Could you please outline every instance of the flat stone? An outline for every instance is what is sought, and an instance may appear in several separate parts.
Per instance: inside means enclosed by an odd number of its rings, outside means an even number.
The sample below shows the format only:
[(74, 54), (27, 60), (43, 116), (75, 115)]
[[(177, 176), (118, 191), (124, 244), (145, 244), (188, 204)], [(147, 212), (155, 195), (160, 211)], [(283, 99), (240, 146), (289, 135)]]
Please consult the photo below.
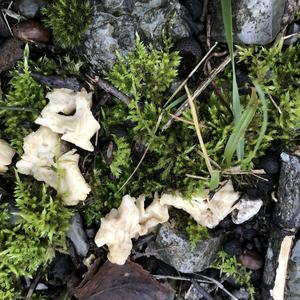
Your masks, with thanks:
[[(237, 0), (232, 2), (233, 4), (232, 11), (233, 9), (233, 25), (234, 41), (235, 43), (250, 44), (260, 44), (264, 45), (273, 41), (280, 30), (282, 18), (283, 18), (286, 0)], [(217, 0), (211, 0), (209, 3), (209, 11), (212, 16), (212, 39), (223, 42), (225, 40), (224, 28), (221, 9), (221, 1)]]
[(76, 250), (76, 253), (81, 256), (84, 257), (88, 254), (89, 246), (86, 234), (83, 228), (82, 220), (79, 214), (72, 216), (70, 228), (68, 233), (67, 236), (72, 242)]
[(197, 244), (195, 248), (191, 249), (189, 241), (186, 235), (175, 229), (171, 228), (167, 225), (162, 225), (154, 242), (150, 243), (146, 251), (148, 253), (155, 256), (155, 257), (172, 266), (177, 270), (184, 273), (199, 272), (209, 267), (216, 258), (222, 242), (221, 237), (213, 237), (208, 239), (200, 240)]
[(288, 269), (287, 284), (287, 296), (286, 300), (299, 300), (300, 298), (300, 240), (297, 240), (293, 248), (289, 263)]
[(91, 24), (83, 39), (81, 46), (78, 50), (80, 54), (84, 55), (90, 63), (96, 70), (111, 69), (115, 63), (116, 57), (116, 51), (125, 56), (135, 48), (135, 35), (137, 32), (145, 43), (151, 42), (155, 47), (162, 47), (162, 32), (167, 29), (174, 42), (182, 38), (189, 36), (191, 32), (186, 21), (186, 9), (176, 0), (169, 1), (163, 0), (147, 0), (141, 1), (123, 0), (94, 0), (93, 15)]
[(40, 10), (44, 7), (46, 7), (47, 3), (45, 0), (17, 0), (15, 1), (14, 2), (14, 8), (23, 16), (30, 19), (40, 16)]

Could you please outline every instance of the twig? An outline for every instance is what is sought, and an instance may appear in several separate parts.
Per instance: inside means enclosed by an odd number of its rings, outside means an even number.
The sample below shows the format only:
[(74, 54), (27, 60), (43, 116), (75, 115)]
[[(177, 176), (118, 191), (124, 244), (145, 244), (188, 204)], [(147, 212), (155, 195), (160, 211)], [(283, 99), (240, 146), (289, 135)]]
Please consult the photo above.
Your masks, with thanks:
[(187, 124), (195, 126), (194, 125), (194, 123), (190, 121), (183, 118), (177, 116), (170, 113), (169, 115), (175, 119), (176, 121), (180, 121)]
[(184, 86), (187, 82), (194, 74), (202, 64), (208, 57), (217, 45), (218, 44), (217, 41), (214, 45), (206, 54), (202, 59), (194, 68), (187, 77), (178, 87), (175, 91), (170, 97), (167, 101), (165, 105), (166, 106), (178, 93)]
[(185, 174), (185, 176), (190, 178), (197, 179), (208, 180), (209, 178), (201, 176), (189, 174), (187, 174), (189, 173)]
[(91, 76), (87, 75), (86, 76), (87, 78), (104, 90), (114, 96), (127, 105), (130, 103), (130, 98), (126, 95), (124, 94), (105, 80), (100, 78), (97, 76), (96, 75), (93, 79)]
[[(120, 188), (118, 191), (118, 192), (122, 190), (124, 188), (134, 175), (140, 166), (149, 150), (152, 141), (152, 137), (144, 152), (139, 162), (136, 167), (128, 178), (125, 182)], [(162, 119), (163, 115), (163, 113), (161, 113), (158, 118), (155, 129), (154, 130), (153, 135), (154, 137), (158, 129)]]
[(192, 282), (194, 286), (201, 295), (207, 300), (214, 300), (214, 298), (210, 296), (208, 292), (201, 286), (199, 284), (195, 279), (192, 279)]
[(285, 40), (298, 35), (300, 34), (300, 30), (299, 32), (294, 33), (283, 37), (283, 40)]
[[(216, 68), (213, 70), (209, 77), (204, 80), (194, 93), (192, 97), (193, 102), (194, 100), (194, 99), (200, 95), (207, 87), (211, 82), (220, 72), (224, 70), (224, 69), (230, 62), (230, 56), (227, 56), (225, 60)], [(176, 116), (180, 116), (183, 112), (189, 105), (187, 100), (179, 107), (175, 113)], [(163, 126), (162, 131), (164, 131), (169, 128), (172, 123), (174, 119), (170, 118), (167, 123)], [(236, 55), (237, 51), (233, 54)]]
[(203, 22), (204, 22), (206, 14), (207, 14), (208, 0), (204, 0), (203, 3), (202, 10), (202, 14), (200, 18), (200, 21)]
[(278, 111), (281, 115), (282, 113), (282, 112), (280, 108), (277, 104), (273, 98), (269, 93), (268, 95), (271, 101), (274, 106)]
[[(192, 280), (192, 279), (185, 277), (174, 276), (164, 275), (151, 275), (153, 276), (157, 279), (170, 279), (174, 280), (187, 281), (191, 282)], [(209, 284), (212, 282), (210, 281), (208, 281), (199, 279), (195, 279), (197, 282)]]
[(38, 283), (41, 278), (42, 274), (42, 270), (40, 269), (39, 269), (36, 275), (34, 280), (32, 282), (29, 289), (27, 294), (26, 299), (27, 300), (31, 299), (31, 298), (36, 287)]
[(215, 284), (226, 293), (234, 300), (240, 300), (237, 298), (232, 294), (218, 281), (210, 277), (203, 275), (199, 274), (195, 274), (202, 277), (203, 277), (203, 278), (212, 282)]

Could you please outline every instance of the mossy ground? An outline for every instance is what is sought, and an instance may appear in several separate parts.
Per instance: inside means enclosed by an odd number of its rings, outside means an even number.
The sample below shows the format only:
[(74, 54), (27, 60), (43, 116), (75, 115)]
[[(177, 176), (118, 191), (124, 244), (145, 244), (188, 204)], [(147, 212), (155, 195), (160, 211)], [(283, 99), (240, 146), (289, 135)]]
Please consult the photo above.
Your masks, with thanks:
[[(96, 105), (95, 117), (100, 120), (101, 126), (95, 153), (80, 152), (84, 158), (81, 162), (83, 173), (93, 190), (85, 206), (77, 208), (83, 213), (86, 227), (92, 226), (112, 208), (119, 206), (123, 194), (137, 196), (143, 193), (150, 197), (155, 193), (171, 189), (179, 189), (188, 197), (193, 193), (199, 193), (209, 186), (209, 175), (195, 131), (191, 112), (188, 108), (178, 121), (173, 122), (172, 126), (163, 132), (162, 127), (186, 97), (183, 90), (171, 104), (165, 105), (171, 94), (170, 87), (177, 76), (180, 60), (178, 53), (172, 50), (170, 40), (166, 39), (165, 49), (161, 51), (146, 47), (137, 37), (137, 48), (127, 57), (119, 57), (114, 69), (105, 74), (110, 83), (132, 98), (128, 106), (116, 99), (102, 106)], [(51, 188), (40, 187), (28, 177), (18, 178), (11, 169), (3, 181), (7, 182), (10, 190), (16, 186), (14, 201), (19, 210), (19, 220), (17, 225), (11, 227), (7, 198), (1, 196), (0, 233), (2, 261), (0, 265), (0, 284), (4, 299), (11, 299), (18, 294), (11, 285), (11, 278), (16, 279), (24, 275), (33, 276), (37, 269), (45, 266), (56, 250), (65, 250), (65, 236), (71, 211), (63, 206)], [(239, 80), (242, 107), (246, 107), (250, 97), (249, 92), (253, 78), (259, 83), (268, 101), (268, 119), (267, 130), (254, 158), (252, 154), (263, 122), (261, 106), (257, 109), (254, 117), (245, 133), (245, 159), (239, 162), (235, 156), (230, 167), (239, 167), (250, 171), (272, 142), (279, 139), (289, 148), (295, 144), (299, 126), (300, 104), (299, 80), (300, 66), (300, 53), (299, 44), (287, 47), (280, 40), (268, 48), (258, 46), (241, 49), (236, 68), (246, 75), (243, 80)], [(22, 154), (22, 138), (36, 127), (32, 122), (46, 103), (45, 95), (48, 89), (36, 82), (29, 74), (33, 69), (45, 74), (76, 75), (80, 74), (80, 64), (64, 58), (53, 60), (44, 58), (34, 62), (29, 60), (29, 53), (25, 52), (24, 58), (10, 74), (10, 85), (4, 92), (0, 106), (17, 106), (18, 110), (0, 109), (1, 137), (9, 141)], [(231, 110), (231, 72), (228, 67), (217, 79), (216, 83), (222, 97), (210, 87), (199, 98), (195, 103), (208, 157), (220, 167), (221, 175), (226, 165), (224, 161), (224, 150), (229, 137), (235, 127)], [(201, 238), (207, 237), (207, 231), (195, 224), (187, 222), (184, 226), (190, 237), (192, 247)], [(188, 86), (192, 90), (197, 87), (192, 83)], [(1, 183), (0, 187), (7, 189), (7, 185)], [(68, 62), (63, 64), (59, 60)]]

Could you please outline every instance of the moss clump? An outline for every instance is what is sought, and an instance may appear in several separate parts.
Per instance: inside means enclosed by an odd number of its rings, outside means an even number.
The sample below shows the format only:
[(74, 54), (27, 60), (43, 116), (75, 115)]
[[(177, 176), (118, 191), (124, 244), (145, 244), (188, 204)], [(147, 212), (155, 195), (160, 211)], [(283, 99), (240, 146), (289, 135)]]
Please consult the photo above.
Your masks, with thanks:
[(54, 0), (49, 6), (43, 9), (42, 13), (44, 17), (44, 21), (45, 25), (51, 29), (53, 33), (54, 41), (62, 48), (72, 48), (79, 45), (81, 40), (82, 36), (88, 28), (90, 22), (92, 9), (89, 1), (83, 0)]
[(189, 220), (185, 230), (188, 235), (189, 240), (191, 248), (194, 249), (199, 241), (203, 239), (208, 239), (210, 236), (209, 232), (207, 227), (199, 225), (195, 221)]
[(72, 213), (69, 209), (63, 206), (61, 199), (56, 197), (52, 198), (46, 186), (41, 186), (34, 182), (23, 182), (16, 173), (16, 184), (14, 196), (17, 220), (14, 225), (10, 223), (10, 215), (7, 202), (0, 204), (0, 223), (1, 227), (0, 234), (0, 299), (16, 299), (17, 294), (14, 289), (16, 280), (23, 276), (32, 277), (39, 267), (45, 267), (50, 260), (54, 257), (56, 251), (66, 251), (66, 245), (65, 236), (69, 226), (69, 223)]
[(219, 251), (218, 254), (219, 258), (213, 263), (211, 267), (220, 270), (221, 274), (225, 274), (226, 276), (230, 277), (238, 284), (246, 288), (250, 295), (250, 299), (253, 300), (255, 299), (255, 289), (252, 283), (252, 278), (251, 280), (252, 273), (253, 272), (249, 271), (238, 262), (235, 256), (231, 256), (224, 251)]
[(46, 97), (45, 99), (46, 88), (35, 81), (30, 75), (29, 58), (29, 48), (27, 44), (24, 51), (24, 61), (19, 61), (16, 67), (10, 74), (12, 77), (9, 83), (9, 89), (4, 99), (1, 99), (0, 104), (1, 107), (0, 112), (0, 121), (4, 127), (4, 132), (13, 147), (21, 154), (22, 150), (23, 138), (30, 133), (32, 124), (37, 117), (42, 108), (46, 105)]
[(170, 51), (172, 44), (169, 38), (164, 37), (165, 46), (163, 51), (155, 50), (151, 44), (148, 49), (146, 48), (138, 35), (136, 35), (136, 49), (127, 56), (123, 57), (118, 54), (117, 57), (117, 61), (112, 71), (107, 75), (112, 84), (124, 92), (125, 94), (130, 95), (136, 100), (144, 99), (145, 100), (150, 100), (156, 103), (163, 101), (162, 95), (169, 87), (177, 75), (177, 69), (180, 63), (180, 60), (177, 52)]

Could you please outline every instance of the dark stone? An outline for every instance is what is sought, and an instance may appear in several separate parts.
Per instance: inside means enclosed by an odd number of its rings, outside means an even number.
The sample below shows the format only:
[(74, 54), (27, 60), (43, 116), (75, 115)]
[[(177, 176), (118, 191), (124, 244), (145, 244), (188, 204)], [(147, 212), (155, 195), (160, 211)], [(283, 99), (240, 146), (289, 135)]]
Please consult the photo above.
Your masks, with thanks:
[(47, 2), (44, 0), (15, 0), (14, 3), (14, 8), (23, 16), (27, 18), (32, 19), (40, 16), (40, 13), (41, 9), (47, 6)]
[(253, 270), (258, 270), (262, 268), (263, 266), (263, 259), (260, 254), (254, 251), (245, 251), (244, 253), (239, 256), (239, 260), (242, 265), (248, 269)]
[(42, 26), (39, 22), (35, 21), (25, 21), (19, 23), (12, 27), (12, 30), (15, 37), (26, 42), (31, 42), (48, 43), (50, 40), (50, 31), (46, 28)]
[(11, 34), (4, 19), (3, 18), (2, 14), (0, 12), (0, 37), (7, 38), (11, 37)]
[(76, 250), (76, 253), (80, 256), (84, 257), (88, 254), (89, 246), (86, 234), (83, 228), (83, 226), (81, 218), (79, 214), (72, 216), (72, 218), (70, 228), (68, 233), (67, 236), (72, 242)]
[(191, 37), (181, 39), (175, 43), (175, 48), (183, 59), (182, 62), (183, 65), (193, 66), (195, 65), (201, 60), (202, 56), (202, 51), (200, 46), (196, 39), (195, 39)]
[(232, 240), (227, 242), (223, 245), (223, 250), (232, 256), (237, 256), (241, 254), (242, 252), (242, 245), (240, 241), (236, 240)]
[(199, 0), (186, 0), (184, 1), (184, 5), (188, 10), (189, 12), (192, 17), (193, 20), (199, 19), (202, 13), (203, 1)]
[(48, 271), (47, 274), (47, 283), (48, 283), (54, 286), (61, 286), (66, 284), (74, 268), (74, 267), (71, 260), (69, 256), (64, 254), (57, 254), (50, 266)]
[(259, 165), (259, 167), (264, 169), (266, 173), (270, 175), (274, 175), (278, 174), (280, 170), (279, 161), (278, 157), (274, 156), (265, 156), (261, 161)]
[(23, 51), (21, 47), (23, 44), (23, 42), (17, 39), (12, 38), (5, 41), (0, 47), (0, 73), (9, 69), (13, 68), (18, 60), (23, 57)]
[(254, 229), (250, 228), (251, 229), (245, 229), (243, 232), (243, 237), (244, 239), (250, 241), (248, 240), (252, 240), (257, 233)]

